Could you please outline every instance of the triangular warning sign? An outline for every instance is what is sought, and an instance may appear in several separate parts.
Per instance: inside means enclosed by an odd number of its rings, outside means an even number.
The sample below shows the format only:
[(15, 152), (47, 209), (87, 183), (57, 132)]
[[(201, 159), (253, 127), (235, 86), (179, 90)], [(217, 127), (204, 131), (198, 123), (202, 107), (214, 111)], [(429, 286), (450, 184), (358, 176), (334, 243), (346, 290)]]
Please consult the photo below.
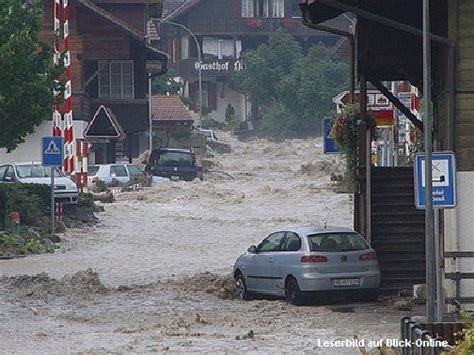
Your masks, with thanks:
[(124, 134), (116, 118), (111, 111), (111, 110), (102, 105), (98, 109), (93, 118), (90, 122), (86, 128), (84, 132), (84, 138), (97, 138), (114, 139), (122, 138)]
[(57, 147), (55, 141), (53, 140), (51, 140), (47, 148), (44, 153), (47, 154), (61, 154), (61, 150)]

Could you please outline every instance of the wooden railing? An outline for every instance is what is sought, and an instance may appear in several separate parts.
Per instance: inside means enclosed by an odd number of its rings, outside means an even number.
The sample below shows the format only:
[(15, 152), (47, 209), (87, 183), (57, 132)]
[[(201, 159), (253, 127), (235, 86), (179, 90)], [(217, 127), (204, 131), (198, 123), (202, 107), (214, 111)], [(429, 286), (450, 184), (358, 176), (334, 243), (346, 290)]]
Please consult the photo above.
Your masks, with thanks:
[(329, 36), (330, 34), (308, 28), (302, 24), (301, 19), (295, 18), (283, 18), (279, 19), (271, 18), (241, 18), (237, 19), (194, 19), (189, 21), (188, 25), (197, 35), (210, 34), (249, 34), (253, 33), (258, 34), (268, 34), (273, 33), (279, 29), (285, 29), (293, 35)]

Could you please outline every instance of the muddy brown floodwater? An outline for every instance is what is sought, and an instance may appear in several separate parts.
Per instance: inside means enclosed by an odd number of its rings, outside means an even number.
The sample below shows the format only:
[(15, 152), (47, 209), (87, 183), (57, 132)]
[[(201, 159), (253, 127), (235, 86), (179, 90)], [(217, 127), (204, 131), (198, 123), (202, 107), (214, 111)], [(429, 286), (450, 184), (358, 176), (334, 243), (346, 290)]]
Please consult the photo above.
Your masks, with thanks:
[(358, 354), (356, 347), (328, 348), (321, 345), (323, 341), (359, 339), (374, 340), (398, 337), (398, 323), (403, 314), (384, 302), (346, 305), (293, 307), (280, 300), (261, 299), (245, 303), (235, 297), (229, 277), (234, 260), (251, 244), (256, 244), (274, 229), (286, 226), (321, 224), (352, 226), (352, 204), (350, 195), (334, 192), (330, 182), (331, 173), (340, 173), (342, 167), (338, 157), (323, 156), (321, 140), (291, 140), (279, 143), (258, 140), (242, 143), (222, 133), (222, 140), (232, 145), (232, 153), (217, 156), (212, 159), (213, 169), (227, 174), (213, 173), (203, 182), (164, 183), (145, 190), (117, 195), (117, 203), (105, 206), (106, 211), (98, 216), (102, 222), (94, 228), (70, 230), (65, 234), (62, 248), (54, 254), (0, 262), (0, 353), (144, 353), (159, 352), (186, 353), (283, 353)]

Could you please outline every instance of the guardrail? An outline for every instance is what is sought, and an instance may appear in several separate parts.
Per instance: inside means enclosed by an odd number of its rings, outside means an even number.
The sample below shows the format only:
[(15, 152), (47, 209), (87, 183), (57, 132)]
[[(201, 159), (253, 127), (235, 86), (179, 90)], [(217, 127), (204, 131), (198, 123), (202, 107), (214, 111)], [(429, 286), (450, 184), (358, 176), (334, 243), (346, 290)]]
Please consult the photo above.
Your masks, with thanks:
[(442, 352), (448, 352), (454, 350), (453, 346), (449, 345), (447, 341), (440, 337), (433, 337), (431, 333), (428, 330), (424, 329), (422, 325), (414, 321), (408, 317), (401, 318), (401, 327), (402, 353), (404, 355), (435, 355), (442, 354)]

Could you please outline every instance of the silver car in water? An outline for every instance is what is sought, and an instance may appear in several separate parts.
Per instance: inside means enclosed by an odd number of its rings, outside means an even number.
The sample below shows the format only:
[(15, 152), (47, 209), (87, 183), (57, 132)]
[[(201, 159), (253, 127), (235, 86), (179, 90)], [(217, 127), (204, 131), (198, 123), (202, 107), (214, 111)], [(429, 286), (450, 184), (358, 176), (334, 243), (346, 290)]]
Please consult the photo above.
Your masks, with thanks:
[(242, 299), (251, 299), (254, 294), (263, 294), (277, 296), (284, 296), (288, 302), (298, 305), (302, 304), (310, 293), (316, 291), (342, 291), (354, 290), (363, 291), (369, 301), (376, 299), (380, 281), (380, 272), (375, 252), (359, 234), (350, 229), (334, 227), (300, 227), (285, 229), (272, 233), (257, 246), (251, 246), (246, 253), (240, 256), (235, 263), (233, 273), (237, 288)]

